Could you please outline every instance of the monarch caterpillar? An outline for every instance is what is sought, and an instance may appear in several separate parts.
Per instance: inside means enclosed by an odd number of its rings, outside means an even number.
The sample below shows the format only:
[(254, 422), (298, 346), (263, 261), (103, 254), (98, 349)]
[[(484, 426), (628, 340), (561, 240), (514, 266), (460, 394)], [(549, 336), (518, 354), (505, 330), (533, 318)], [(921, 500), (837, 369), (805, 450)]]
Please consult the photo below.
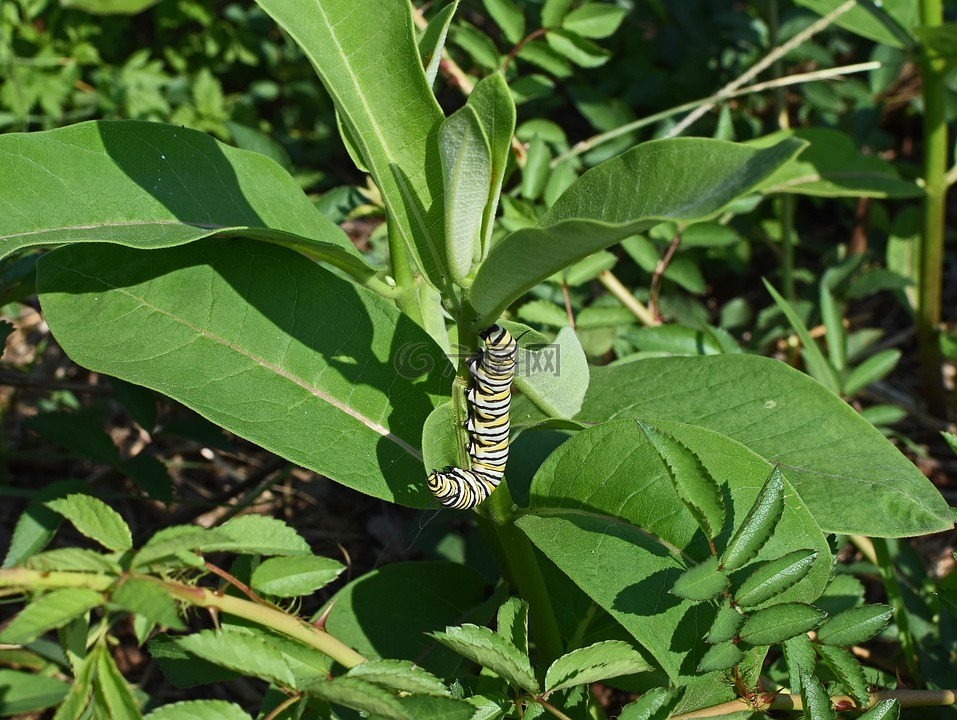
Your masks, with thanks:
[(464, 427), (471, 434), (467, 447), (471, 469), (448, 466), (441, 471), (435, 470), (428, 477), (428, 487), (442, 505), (456, 509), (471, 509), (483, 502), (499, 484), (503, 476), (508, 456), (511, 383), (516, 367), (517, 343), (508, 331), (496, 324), (479, 333), (485, 344), (485, 351), (477, 357), (469, 361), (469, 369), (474, 382), (465, 395), (469, 405), (469, 415)]

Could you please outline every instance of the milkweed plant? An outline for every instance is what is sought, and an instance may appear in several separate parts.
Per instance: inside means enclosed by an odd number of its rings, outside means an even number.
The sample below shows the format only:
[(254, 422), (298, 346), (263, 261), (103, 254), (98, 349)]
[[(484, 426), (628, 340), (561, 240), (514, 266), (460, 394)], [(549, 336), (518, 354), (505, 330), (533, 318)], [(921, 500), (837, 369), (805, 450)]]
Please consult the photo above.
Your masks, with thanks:
[[(900, 700), (879, 695), (853, 647), (876, 636), (895, 639), (895, 607), (869, 603), (835, 571), (833, 536), (905, 537), (950, 529), (954, 515), (929, 481), (833, 388), (777, 360), (743, 353), (729, 336), (707, 330), (702, 337), (717, 350), (592, 366), (573, 328), (547, 333), (523, 323), (514, 309), (529, 292), (581, 269), (608, 248), (631, 248), (658, 227), (674, 234), (746, 213), (785, 190), (826, 137), (783, 131), (746, 144), (694, 136), (647, 140), (587, 168), (580, 154), (556, 159), (539, 139), (516, 140), (515, 62), (478, 76), (461, 74), (467, 97), (449, 113), (433, 94), (440, 71), (457, 70), (445, 51), (447, 37), (467, 45), (470, 31), (453, 2), (433, 10), (427, 23), (405, 2), (256, 0), (307, 56), (336, 109), (342, 139), (357, 167), (369, 175), (386, 221), (388, 260), (376, 265), (306, 197), (293, 177), (273, 160), (184, 127), (135, 121), (93, 121), (46, 131), (0, 135), (0, 250), (4, 257), (45, 249), (36, 262), (36, 291), (44, 319), (68, 357), (85, 368), (160, 392), (242, 438), (348, 488), (406, 508), (436, 508), (426, 477), (444, 468), (490, 467), (503, 446), (510, 465), (461, 512), (476, 523), (498, 566), (496, 582), (465, 564), (439, 560), (392, 564), (348, 581), (316, 616), (299, 616), (300, 602), (340, 576), (341, 563), (315, 554), (291, 522), (245, 513), (211, 527), (176, 525), (138, 539), (118, 510), (75, 481), (55, 483), (34, 497), (16, 525), (0, 576), (0, 590), (18, 610), (0, 631), (3, 647), (52, 661), (55, 672), (35, 673), (28, 662), (0, 671), (0, 710), (5, 716), (55, 706), (55, 718), (250, 718), (237, 700), (191, 700), (158, 706), (123, 676), (111, 651), (120, 631), (143, 646), (173, 685), (186, 688), (246, 676), (268, 683), (259, 718), (597, 718), (602, 712), (589, 688), (596, 682), (630, 694), (622, 720), (791, 707), (816, 720), (850, 708), (869, 719), (898, 717)], [(529, 21), (512, 1), (485, 3), (503, 35), (530, 56), (588, 67), (607, 55), (599, 43), (616, 32), (625, 5), (547, 0)], [(506, 345), (499, 339), (478, 341), (494, 325), (511, 339), (506, 381), (473, 360)], [(517, 192), (538, 198), (537, 215), (515, 213)], [(87, 543), (50, 546), (66, 528)], [(489, 441), (502, 417), (510, 431)], [(490, 411), (499, 392), (511, 408)]]

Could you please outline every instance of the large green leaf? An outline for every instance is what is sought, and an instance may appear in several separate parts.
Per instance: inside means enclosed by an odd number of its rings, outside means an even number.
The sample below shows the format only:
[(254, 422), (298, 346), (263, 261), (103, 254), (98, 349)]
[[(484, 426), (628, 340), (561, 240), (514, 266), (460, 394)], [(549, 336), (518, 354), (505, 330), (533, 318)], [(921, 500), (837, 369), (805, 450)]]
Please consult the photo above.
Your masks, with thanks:
[(488, 139), (477, 114), (473, 107), (466, 105), (445, 120), (439, 132), (439, 144), (444, 176), (446, 254), (449, 269), (456, 283), (461, 283), (471, 270), (473, 259), (480, 255), (482, 226), (489, 194), (489, 179), (492, 174), (492, 158)]
[(534, 227), (517, 230), (495, 246), (477, 274), (469, 299), (485, 325), (496, 319), (506, 307), (533, 286), (576, 261), (667, 219), (684, 222), (699, 221), (715, 214), (732, 201), (752, 189), (805, 146), (802, 142), (788, 137), (772, 147), (760, 149), (722, 141), (697, 138), (678, 138), (645, 143), (586, 172), (564, 193)]
[[(905, 48), (913, 42), (909, 34), (919, 23), (919, 4), (910, 0), (883, 0), (880, 2), (866, 3), (858, 3), (848, 11), (836, 17), (836, 24), (862, 36), (893, 47)], [(843, 0), (797, 0), (798, 4), (806, 7), (823, 16), (830, 13), (843, 4)]]
[[(210, 239), (184, 246), (146, 252), (113, 245), (72, 245), (50, 252), (39, 262), (37, 285), (46, 319), (66, 352), (80, 364), (165, 393), (226, 428), (290, 460), (367, 494), (415, 506), (425, 506), (431, 501), (420, 456), (422, 422), (434, 406), (448, 397), (451, 376), (440, 371), (448, 362), (423, 330), (378, 295), (341, 279), (296, 252), (251, 240)], [(412, 346), (425, 365), (397, 370), (397, 361)]]
[(0, 717), (9, 717), (14, 715), (21, 717), (58, 704), (65, 698), (71, 687), (66, 683), (53, 677), (9, 668), (0, 668)]
[(257, 0), (259, 5), (276, 20), (303, 49), (335, 103), (342, 122), (380, 190), (389, 215), (390, 231), (398, 233), (410, 247), (428, 279), (440, 287), (446, 284), (441, 169), (437, 143), (438, 127), (445, 118), (429, 87), (415, 41), (410, 3), (403, 2), (357, 2), (350, 0)]
[(493, 230), (495, 217), (505, 172), (510, 155), (516, 119), (516, 110), (508, 86), (501, 73), (495, 73), (478, 82), (466, 102), (475, 110), (489, 143), (491, 156), (491, 169), (487, 199), (483, 217), (481, 237), (481, 259), (487, 255)]
[(451, 675), (460, 659), (454, 652), (440, 646), (425, 633), (446, 629), (446, 626), (465, 622), (486, 623), (495, 609), (483, 605), (488, 591), (486, 582), (478, 572), (466, 566), (450, 562), (409, 562), (389, 565), (354, 580), (336, 594), (326, 625), (331, 634), (368, 658), (393, 658), (413, 661), (419, 666), (444, 677)]
[(176, 126), (134, 121), (101, 121), (84, 123), (57, 130), (25, 134), (15, 133), (0, 136), (0, 257), (25, 248), (87, 242), (108, 242), (140, 248), (164, 248), (215, 235), (242, 235), (292, 247), (337, 266), (362, 280), (374, 274), (340, 229), (318, 212), (290, 175), (264, 155), (229, 147), (202, 133)]
[(769, 146), (786, 137), (795, 137), (811, 143), (801, 155), (782, 166), (760, 185), (762, 192), (782, 192), (827, 197), (854, 197), (907, 198), (920, 197), (925, 193), (914, 181), (903, 180), (891, 164), (878, 156), (862, 154), (849, 136), (840, 131), (824, 128), (784, 130), (762, 138), (752, 143), (759, 147)]
[(868, 534), (872, 536), (909, 536), (942, 531), (953, 527), (953, 518), (943, 498), (921, 472), (851, 407), (807, 376), (775, 360), (747, 355), (721, 355), (717, 356), (650, 359), (614, 367), (593, 369), (589, 390), (578, 420), (596, 422), (625, 417), (657, 418), (680, 421), (715, 431), (745, 446), (768, 461), (778, 464), (825, 532)]
[[(561, 445), (542, 466), (531, 484), (530, 507), (516, 522), (538, 548), (649, 651), (673, 681), (687, 681), (696, 676), (696, 668), (708, 648), (703, 640), (715, 614), (715, 607), (683, 599), (670, 592), (684, 571), (713, 556), (694, 516), (678, 497), (664, 460), (635, 421), (622, 419), (589, 428)], [(771, 465), (735, 442), (715, 432), (677, 423), (654, 421), (654, 425), (689, 448), (722, 490), (729, 520), (714, 542), (719, 550), (726, 545), (734, 527), (743, 521), (770, 473)], [(830, 556), (825, 538), (797, 494), (789, 489), (784, 512), (775, 532), (756, 558), (755, 565), (798, 548), (813, 548), (822, 554), (809, 576), (783, 593), (782, 600), (811, 602), (824, 590), (830, 570)]]

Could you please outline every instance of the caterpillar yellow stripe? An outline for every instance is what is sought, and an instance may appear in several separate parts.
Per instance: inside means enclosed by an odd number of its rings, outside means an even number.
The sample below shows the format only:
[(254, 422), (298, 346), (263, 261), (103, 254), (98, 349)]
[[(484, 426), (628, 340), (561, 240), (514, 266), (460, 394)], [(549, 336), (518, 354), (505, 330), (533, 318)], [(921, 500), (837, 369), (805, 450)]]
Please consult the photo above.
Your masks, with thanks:
[(517, 343), (508, 331), (496, 324), (479, 333), (485, 344), (485, 351), (468, 363), (473, 383), (465, 395), (469, 405), (469, 414), (465, 427), (469, 433), (468, 453), (471, 469), (448, 466), (442, 470), (433, 470), (428, 479), (428, 487), (443, 506), (462, 510), (474, 508), (486, 499), (501, 482), (508, 457), (511, 386), (516, 367)]

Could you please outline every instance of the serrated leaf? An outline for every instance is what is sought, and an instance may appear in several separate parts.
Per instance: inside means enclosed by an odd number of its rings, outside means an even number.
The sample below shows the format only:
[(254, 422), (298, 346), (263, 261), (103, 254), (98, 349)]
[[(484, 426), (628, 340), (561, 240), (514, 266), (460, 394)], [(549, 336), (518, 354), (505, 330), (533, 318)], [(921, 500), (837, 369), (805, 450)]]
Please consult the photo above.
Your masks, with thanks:
[(401, 706), (409, 718), (416, 720), (478, 720), (475, 708), (464, 699), (419, 694), (400, 697)]
[(500, 607), (497, 613), (496, 632), (511, 643), (522, 654), (528, 655), (528, 604), (522, 599), (515, 597), (511, 597)]
[(133, 559), (133, 568), (141, 568), (150, 564), (175, 558), (181, 554), (200, 549), (205, 543), (226, 542), (230, 539), (225, 535), (220, 535), (218, 529), (184, 525), (164, 528), (156, 532), (143, 546), (136, 554)]
[(279, 649), (265, 637), (252, 634), (227, 627), (219, 631), (207, 630), (175, 638), (175, 644), (187, 652), (207, 661), (244, 674), (260, 678), (288, 687), (295, 687), (296, 683), (294, 676)]
[(445, 632), (432, 633), (432, 637), (442, 644), (494, 673), (513, 686), (535, 693), (539, 692), (539, 687), (528, 658), (518, 650), (508, 641), (487, 628), (470, 624), (466, 624), (458, 627), (448, 627)]
[(488, 692), (490, 693), (469, 695), (466, 700), (473, 708), (474, 715), (473, 720), (498, 720), (504, 717), (508, 711), (511, 704), (509, 700), (500, 694)]
[(737, 604), (744, 608), (755, 607), (775, 597), (805, 577), (814, 565), (818, 553), (810, 550), (797, 550), (780, 558), (771, 561), (757, 568), (740, 586), (733, 595)]
[(449, 270), (454, 281), (461, 284), (470, 271), (473, 260), (481, 254), (481, 235), (492, 175), (492, 160), (489, 142), (475, 109), (467, 104), (446, 119), (439, 131), (439, 150), (444, 178), (446, 256)]
[[(671, 586), (691, 561), (707, 559), (711, 552), (694, 519), (677, 502), (672, 485), (654, 450), (632, 419), (607, 421), (579, 432), (551, 452), (536, 473), (516, 526), (569, 578), (629, 632), (647, 650), (676, 683), (683, 684), (698, 676), (693, 669), (705, 651), (703, 637), (717, 610), (712, 603), (695, 604), (669, 593)], [(738, 444), (716, 432), (672, 422), (654, 422), (693, 450), (720, 483), (731, 517), (745, 517), (772, 468)], [(786, 600), (812, 601), (824, 590), (830, 575), (829, 551), (825, 538), (793, 490), (784, 481), (788, 499), (774, 535), (761, 552), (762, 559), (778, 556), (803, 546), (818, 550), (820, 554), (810, 580), (787, 591)], [(631, 393), (646, 391), (641, 385), (618, 388), (621, 400)], [(727, 382), (738, 385), (742, 379), (736, 376)]]
[(714, 645), (707, 650), (702, 658), (699, 662), (697, 668), (698, 672), (709, 672), (719, 670), (725, 670), (733, 667), (739, 664), (745, 658), (745, 653), (733, 641), (725, 641)]
[(561, 21), (562, 27), (586, 38), (597, 39), (608, 37), (616, 31), (628, 12), (627, 8), (609, 3), (589, 3), (576, 8), (567, 14)]
[(848, 609), (836, 614), (828, 618), (818, 630), (818, 641), (823, 644), (837, 646), (847, 646), (859, 644), (873, 637), (883, 630), (890, 621), (893, 615), (893, 609), (886, 605), (874, 604)]
[(445, 697), (449, 696), (449, 692), (444, 683), (440, 679), (409, 661), (389, 659), (367, 661), (350, 669), (346, 676), (360, 679), (392, 691), (432, 695)]
[(658, 452), (667, 469), (679, 497), (695, 518), (707, 538), (712, 539), (720, 532), (725, 520), (725, 509), (723, 497), (717, 483), (694, 453), (676, 439), (668, 435), (649, 423), (638, 421), (638, 426)]
[[(70, 685), (69, 691), (54, 716), (54, 720), (79, 720), (83, 717), (90, 700), (92, 692), (92, 679), (96, 669), (97, 661), (97, 652), (91, 652), (81, 659), (73, 666), (75, 675)], [(82, 641), (83, 649), (85, 652), (86, 636), (84, 631)]]
[(175, 629), (186, 629), (179, 615), (174, 602), (167, 592), (155, 581), (138, 578), (126, 578), (111, 595), (111, 603), (115, 604), (130, 612), (138, 614), (160, 625)]
[(748, 617), (741, 629), (740, 638), (752, 645), (768, 645), (782, 642), (797, 635), (808, 632), (818, 626), (826, 616), (825, 612), (809, 604), (794, 602), (771, 606), (757, 611)]
[(861, 664), (851, 653), (842, 648), (819, 644), (814, 647), (818, 654), (832, 670), (847, 692), (855, 701), (859, 707), (866, 707), (870, 699), (867, 684)]
[(345, 568), (342, 564), (329, 558), (308, 555), (309, 556), (277, 557), (266, 559), (254, 569), (250, 582), (253, 588), (264, 593), (281, 597), (293, 597), (311, 594), (331, 582), (342, 573)]
[(76, 480), (63, 480), (54, 482), (38, 491), (32, 498), (21, 516), (17, 520), (2, 567), (6, 568), (21, 564), (24, 560), (45, 547), (61, 524), (63, 516), (46, 507), (46, 502), (57, 497), (63, 497), (71, 493), (84, 490), (86, 485)]
[(353, 677), (346, 676), (315, 683), (306, 688), (306, 693), (320, 697), (329, 702), (341, 705), (365, 713), (390, 720), (408, 720), (408, 716), (398, 698), (393, 694), (372, 683)]
[(879, 701), (876, 705), (866, 712), (859, 716), (857, 720), (898, 720), (900, 716), (900, 701), (896, 698)]
[[(589, 390), (577, 420), (600, 424), (612, 419), (638, 417), (689, 423), (741, 444), (771, 463), (781, 463), (789, 486), (787, 502), (795, 493), (808, 508), (821, 529), (833, 533), (904, 537), (953, 529), (954, 516), (939, 492), (906, 457), (848, 404), (805, 375), (776, 360), (750, 355), (719, 355), (708, 357), (651, 358), (638, 362), (592, 369)], [(743, 514), (729, 515), (737, 526)]]
[(177, 644), (175, 638), (163, 633), (155, 634), (149, 641), (148, 646), (149, 653), (160, 668), (165, 678), (176, 688), (187, 689), (206, 684), (228, 681), (240, 677), (242, 673), (231, 670), (219, 664), (202, 659), (189, 653)]
[(91, 496), (79, 493), (75, 493), (61, 499), (52, 500), (45, 503), (48, 507), (64, 516), (82, 534), (111, 550), (121, 551), (132, 548), (132, 537), (129, 527), (118, 513), (103, 502)]
[(35, 712), (57, 705), (69, 694), (70, 686), (58, 679), (39, 674), (6, 668), (0, 668), (0, 716), (33, 717)]
[(820, 680), (814, 675), (802, 669), (800, 673), (802, 686), (801, 693), (803, 708), (802, 713), (804, 720), (835, 720), (835, 714), (829, 697)]
[(584, 685), (603, 680), (648, 671), (653, 669), (632, 646), (623, 641), (609, 640), (571, 651), (554, 661), (546, 672), (545, 683), (546, 692), (553, 692), (578, 685)]
[(293, 556), (298, 555), (311, 555), (311, 550), (308, 544), (296, 530), (281, 520), (270, 516), (255, 514), (245, 514), (233, 518), (217, 528), (219, 537), (226, 535), (229, 539), (224, 541), (220, 540), (205, 543), (201, 548), (204, 552), (224, 551), (242, 553), (253, 553), (265, 555)]
[(718, 558), (711, 557), (682, 573), (674, 583), (670, 591), (673, 595), (694, 601), (703, 601), (711, 599), (725, 591), (730, 585), (730, 581), (727, 575), (718, 569)]
[(96, 674), (94, 678), (94, 690), (104, 700), (109, 712), (109, 717), (127, 720), (137, 720), (142, 717), (138, 703), (129, 685), (117, 667), (115, 662), (105, 646), (101, 646), (97, 655), (97, 663)]
[(119, 575), (122, 571), (120, 564), (110, 557), (100, 552), (84, 548), (75, 548), (69, 547), (51, 550), (31, 556), (24, 563), (25, 567), (46, 572), (55, 571), (74, 571), (104, 573)]
[(720, 558), (721, 567), (729, 571), (738, 569), (754, 558), (771, 536), (784, 510), (784, 491), (780, 468), (776, 466), (767, 480), (750, 511), (732, 537)]
[(727, 599), (720, 608), (710, 628), (706, 639), (708, 643), (715, 644), (728, 641), (737, 637), (739, 631), (745, 620), (746, 616), (737, 610)]
[(785, 641), (781, 644), (788, 672), (790, 686), (793, 692), (800, 693), (803, 686), (802, 679), (802, 670), (813, 671), (816, 664), (816, 657), (812, 643), (806, 634), (800, 634)]
[(250, 716), (239, 706), (234, 703), (222, 700), (188, 700), (165, 705), (154, 710), (145, 716), (146, 720), (251, 720)]
[(104, 603), (101, 593), (83, 588), (71, 588), (55, 590), (42, 595), (31, 602), (12, 619), (0, 633), (0, 642), (12, 644), (28, 644), (50, 630), (61, 627), (76, 617)]
[[(497, 243), (477, 273), (469, 300), (484, 322), (494, 320), (524, 292), (568, 265), (667, 219), (686, 222), (711, 217), (802, 148), (798, 141), (787, 141), (770, 149), (758, 151), (730, 143), (698, 138), (677, 138), (669, 140), (647, 142), (586, 172), (550, 208), (535, 227), (515, 231)], [(633, 193), (633, 187), (645, 187), (647, 192)], [(675, 173), (675, 168), (687, 168), (687, 172)], [(667, 190), (659, 186), (667, 177)], [(604, 198), (602, 203), (594, 203), (596, 197)]]
[(659, 687), (651, 689), (636, 700), (623, 708), (618, 720), (667, 720), (681, 696), (680, 691), (676, 689)]

